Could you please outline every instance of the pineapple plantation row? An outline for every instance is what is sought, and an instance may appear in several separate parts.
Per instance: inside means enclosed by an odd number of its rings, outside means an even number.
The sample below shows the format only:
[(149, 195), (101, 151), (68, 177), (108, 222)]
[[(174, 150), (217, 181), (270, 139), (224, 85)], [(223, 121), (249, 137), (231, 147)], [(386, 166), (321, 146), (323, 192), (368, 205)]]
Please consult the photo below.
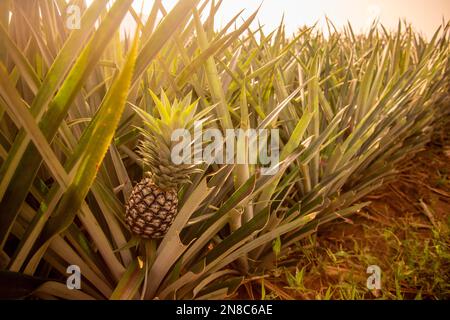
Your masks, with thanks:
[[(214, 19), (222, 1), (181, 0), (169, 11), (161, 0), (156, 0), (147, 16), (133, 10), (132, 0), (95, 0), (88, 8), (83, 0), (70, 1), (81, 8), (80, 29), (67, 29), (66, 0), (0, 1), (0, 271), (2, 281), (29, 283), (25, 288), (7, 289), (10, 296), (33, 295), (41, 298), (96, 299), (223, 299), (233, 294), (245, 278), (269, 270), (291, 246), (334, 219), (343, 219), (367, 205), (361, 198), (396, 176), (396, 166), (406, 157), (423, 148), (429, 139), (436, 121), (447, 113), (442, 104), (448, 90), (450, 25), (443, 25), (430, 40), (424, 38), (402, 23), (393, 32), (375, 24), (366, 35), (355, 34), (350, 25), (339, 31), (329, 21), (327, 37), (315, 27), (300, 29), (296, 35), (286, 35), (283, 25), (267, 35), (261, 28), (251, 29), (258, 12), (243, 20), (239, 13), (221, 29), (214, 29)], [(276, 174), (262, 175), (263, 163), (172, 163), (172, 133), (179, 128), (192, 132), (196, 121), (201, 121), (204, 129), (256, 129), (279, 130), (279, 161)], [(81, 272), (81, 290), (66, 289), (67, 267), (76, 264)], [(138, 26), (135, 35), (124, 34), (121, 24), (127, 14), (132, 16)], [(236, 145), (236, 153), (248, 153), (248, 140)]]

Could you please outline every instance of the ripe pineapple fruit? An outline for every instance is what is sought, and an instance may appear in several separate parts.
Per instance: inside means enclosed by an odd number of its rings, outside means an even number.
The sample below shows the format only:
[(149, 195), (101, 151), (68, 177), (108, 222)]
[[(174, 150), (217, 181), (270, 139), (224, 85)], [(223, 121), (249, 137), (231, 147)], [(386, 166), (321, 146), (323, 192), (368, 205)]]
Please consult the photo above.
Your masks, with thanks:
[(154, 183), (151, 178), (147, 177), (139, 182), (134, 188), (126, 206), (126, 223), (132, 232), (144, 238), (159, 238), (163, 237), (172, 223), (177, 212), (177, 208), (178, 202), (176, 189), (170, 189), (164, 190)]
[(190, 164), (174, 164), (171, 159), (171, 152), (173, 145), (177, 143), (171, 141), (172, 132), (177, 129), (186, 129), (190, 132), (196, 120), (210, 110), (205, 110), (196, 114), (197, 102), (191, 103), (191, 93), (181, 101), (176, 100), (171, 104), (163, 91), (160, 100), (155, 94), (151, 93), (160, 117), (157, 118), (138, 108), (134, 109), (143, 119), (145, 127), (139, 129), (144, 137), (139, 144), (139, 152), (145, 165), (149, 170), (144, 178), (134, 187), (126, 205), (125, 221), (130, 230), (135, 234), (144, 238), (163, 238), (172, 223), (178, 211), (178, 190), (182, 184), (189, 183), (191, 174), (199, 170), (198, 166)]

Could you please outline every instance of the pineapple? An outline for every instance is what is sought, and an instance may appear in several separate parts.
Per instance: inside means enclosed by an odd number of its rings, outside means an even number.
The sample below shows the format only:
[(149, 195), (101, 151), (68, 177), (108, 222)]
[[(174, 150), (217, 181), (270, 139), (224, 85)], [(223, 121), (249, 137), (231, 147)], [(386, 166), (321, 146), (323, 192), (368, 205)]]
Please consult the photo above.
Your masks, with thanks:
[(189, 183), (191, 174), (199, 171), (198, 166), (191, 164), (174, 164), (171, 159), (171, 149), (176, 142), (171, 141), (172, 132), (177, 129), (186, 129), (191, 131), (195, 122), (209, 110), (196, 114), (197, 102), (191, 103), (191, 94), (181, 101), (176, 100), (171, 104), (163, 91), (160, 100), (155, 94), (151, 93), (160, 117), (157, 118), (136, 107), (135, 110), (144, 121), (145, 128), (140, 128), (143, 138), (139, 143), (139, 153), (145, 166), (149, 169), (144, 178), (134, 187), (126, 205), (125, 221), (130, 230), (135, 234), (142, 237), (155, 239), (164, 237), (172, 223), (178, 211), (178, 192), (181, 185)]

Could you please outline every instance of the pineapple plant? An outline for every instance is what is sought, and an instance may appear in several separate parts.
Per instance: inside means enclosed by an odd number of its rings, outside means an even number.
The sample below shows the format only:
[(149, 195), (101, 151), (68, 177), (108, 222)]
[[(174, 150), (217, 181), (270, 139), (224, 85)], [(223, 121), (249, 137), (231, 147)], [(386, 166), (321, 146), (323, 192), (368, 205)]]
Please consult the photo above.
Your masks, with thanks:
[[(407, 155), (420, 149), (427, 141), (448, 88), (449, 23), (429, 41), (409, 28), (392, 32), (374, 27), (368, 35), (354, 35), (351, 26), (325, 36), (314, 28), (304, 28), (293, 38), (287, 35), (282, 23), (276, 31), (266, 35), (263, 29), (251, 30), (254, 13), (238, 27), (238, 14), (223, 29), (215, 30), (214, 18), (221, 1), (180, 0), (169, 12), (156, 0), (148, 17), (143, 22), (132, 8), (132, 0), (96, 0), (82, 6), (81, 30), (70, 30), (63, 25), (67, 1), (0, 1), (0, 81), (0, 276), (11, 281), (5, 288), (17, 288), (17, 275), (28, 281), (30, 275), (47, 282), (37, 288), (24, 281), (28, 293), (40, 298), (87, 299), (214, 299), (229, 298), (245, 278), (270, 269), (291, 247), (326, 223), (351, 214), (364, 207), (363, 197), (393, 177), (395, 167)], [(171, 136), (176, 129), (189, 130), (208, 113), (221, 119), (214, 126), (220, 130), (255, 128), (281, 130), (281, 165), (275, 176), (260, 175), (260, 164), (214, 165), (197, 165), (172, 162), (170, 150), (174, 147)], [(66, 285), (67, 266), (76, 264), (83, 270), (82, 290), (69, 290)], [(121, 37), (121, 22), (129, 12), (143, 30), (136, 33), (135, 44), (131, 44), (132, 37)], [(135, 111), (144, 122), (138, 132), (130, 127), (129, 105), (140, 105)], [(163, 238), (175, 219), (177, 231), (184, 230), (179, 237), (166, 236), (163, 241), (145, 241), (142, 247), (138, 237), (152, 239)], [(132, 188), (129, 183), (137, 165), (145, 166), (143, 179)], [(152, 94), (155, 108), (151, 108), (145, 97), (151, 91), (158, 92), (158, 97)], [(200, 100), (202, 108), (191, 102), (190, 90)], [(281, 245), (276, 250), (272, 244), (275, 239)], [(139, 155), (129, 148), (137, 144)], [(134, 236), (123, 228), (123, 221)]]
[(191, 93), (179, 102), (176, 98), (172, 104), (163, 91), (161, 101), (155, 94), (151, 93), (158, 112), (161, 118), (157, 118), (140, 109), (135, 108), (136, 112), (141, 116), (144, 122), (144, 128), (138, 128), (144, 138), (139, 143), (139, 153), (145, 166), (149, 169), (142, 180), (134, 187), (126, 204), (125, 222), (132, 232), (140, 237), (152, 239), (162, 238), (170, 227), (178, 211), (178, 191), (181, 185), (190, 182), (190, 175), (199, 170), (196, 164), (173, 164), (171, 157), (171, 150), (176, 142), (171, 140), (172, 133), (176, 130), (191, 130), (194, 124), (203, 113), (196, 113), (197, 102), (191, 103)]

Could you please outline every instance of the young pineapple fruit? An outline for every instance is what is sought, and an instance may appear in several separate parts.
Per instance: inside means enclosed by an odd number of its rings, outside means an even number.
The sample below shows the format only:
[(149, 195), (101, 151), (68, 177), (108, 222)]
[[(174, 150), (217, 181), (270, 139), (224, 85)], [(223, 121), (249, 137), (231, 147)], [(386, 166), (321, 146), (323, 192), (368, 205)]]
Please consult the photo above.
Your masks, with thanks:
[(139, 143), (139, 152), (145, 165), (149, 170), (146, 175), (134, 188), (127, 202), (125, 220), (128, 227), (135, 234), (142, 237), (155, 239), (164, 237), (172, 223), (178, 211), (178, 192), (181, 185), (190, 182), (190, 175), (198, 170), (198, 166), (190, 164), (173, 164), (171, 157), (172, 146), (179, 142), (172, 142), (171, 137), (174, 130), (179, 129), (187, 129), (190, 133), (194, 124), (204, 112), (196, 114), (197, 102), (191, 103), (191, 93), (181, 101), (176, 100), (171, 104), (163, 91), (160, 99), (151, 92), (159, 117), (155, 117), (140, 109), (134, 108), (144, 121), (144, 128), (140, 128), (143, 138)]

